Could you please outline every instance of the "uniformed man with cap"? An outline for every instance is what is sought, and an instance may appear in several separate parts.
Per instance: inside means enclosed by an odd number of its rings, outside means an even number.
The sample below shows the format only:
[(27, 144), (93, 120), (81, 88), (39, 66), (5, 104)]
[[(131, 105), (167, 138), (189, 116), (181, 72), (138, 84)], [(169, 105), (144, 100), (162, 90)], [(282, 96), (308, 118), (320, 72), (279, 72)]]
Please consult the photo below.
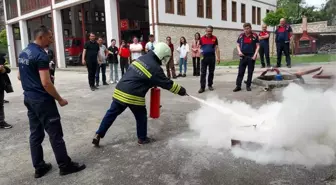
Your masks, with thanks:
[(113, 94), (113, 100), (102, 121), (98, 130), (97, 130), (92, 142), (95, 146), (99, 146), (100, 139), (104, 137), (107, 131), (116, 119), (126, 108), (130, 108), (134, 115), (136, 120), (137, 133), (138, 139), (138, 144), (146, 144), (152, 142), (153, 140), (147, 136), (147, 112), (145, 102), (145, 96), (149, 89), (155, 86), (157, 86), (170, 91), (175, 94), (183, 96), (187, 95), (185, 88), (166, 77), (162, 68), (161, 69), (162, 62), (165, 66), (169, 62), (171, 55), (171, 50), (166, 43), (161, 42), (156, 44), (155, 49), (133, 61), (129, 68), (117, 85)]

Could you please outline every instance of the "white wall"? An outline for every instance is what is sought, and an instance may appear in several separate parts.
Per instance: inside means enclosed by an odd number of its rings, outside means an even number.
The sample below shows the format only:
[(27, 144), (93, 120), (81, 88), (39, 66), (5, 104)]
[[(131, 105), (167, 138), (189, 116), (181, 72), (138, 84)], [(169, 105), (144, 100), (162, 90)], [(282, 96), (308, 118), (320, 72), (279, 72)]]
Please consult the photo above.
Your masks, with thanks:
[[(232, 0), (227, 0), (227, 21), (222, 21), (221, 10), (221, 0), (212, 0), (212, 19), (202, 18), (197, 17), (197, 5), (196, 0), (185, 0), (185, 10), (186, 16), (177, 15), (177, 0), (175, 0), (174, 4), (175, 8), (174, 9), (175, 13), (173, 14), (166, 13), (165, 8), (165, 1), (160, 1), (158, 9), (159, 17), (159, 23), (172, 24), (186, 25), (203, 26), (211, 25), (214, 27), (226, 28), (237, 29), (242, 29), (241, 16), (241, 11), (240, 11), (242, 3), (246, 5), (246, 22), (252, 23), (252, 6), (261, 7), (261, 24), (263, 19), (266, 15), (266, 9), (275, 10), (276, 0), (260, 0), (256, 1), (248, 0), (236, 0), (237, 4), (237, 22), (232, 22), (232, 15), (231, 8)], [(261, 25), (252, 25), (256, 31), (261, 28)], [(205, 4), (206, 0), (204, 0), (204, 16), (206, 15)], [(258, 1), (268, 2), (266, 4), (262, 3)], [(274, 6), (269, 5), (274, 3)]]

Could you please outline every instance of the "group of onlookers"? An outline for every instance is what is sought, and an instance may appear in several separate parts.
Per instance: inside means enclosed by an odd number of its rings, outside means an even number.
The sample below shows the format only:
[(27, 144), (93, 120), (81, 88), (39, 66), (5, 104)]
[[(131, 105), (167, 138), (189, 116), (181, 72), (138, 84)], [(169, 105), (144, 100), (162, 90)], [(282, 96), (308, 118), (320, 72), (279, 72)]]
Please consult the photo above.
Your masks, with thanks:
[[(270, 35), (267, 30), (267, 26), (265, 23), (262, 27), (262, 31), (258, 34), (252, 32), (252, 27), (250, 23), (243, 24), (244, 32), (240, 34), (237, 40), (237, 49), (240, 59), (238, 74), (236, 82), (236, 87), (233, 91), (235, 92), (243, 90), (241, 87), (245, 72), (247, 67), (248, 71), (247, 79), (245, 82), (247, 91), (251, 91), (252, 76), (254, 71), (255, 65), (256, 60), (259, 54), (261, 61), (261, 67), (271, 67), (270, 59), (269, 54), (269, 39)], [(289, 25), (287, 25), (284, 18), (282, 18), (279, 25), (275, 31), (277, 52), (277, 63), (276, 67), (281, 67), (281, 63), (282, 53), (284, 52), (286, 59), (287, 67), (291, 69), (291, 63), (289, 51), (289, 45), (293, 34), (292, 29)], [(265, 65), (264, 57), (266, 57), (266, 63)]]
[[(113, 84), (118, 82), (119, 76), (118, 72), (120, 67), (123, 76), (129, 65), (132, 61), (154, 49), (156, 44), (154, 35), (149, 35), (149, 40), (144, 48), (136, 36), (133, 39), (133, 43), (127, 44), (125, 40), (122, 40), (118, 49), (116, 40), (112, 39), (109, 47), (108, 48), (103, 44), (103, 40), (100, 36), (96, 41), (95, 35), (91, 32), (88, 40), (84, 47), (83, 55), (83, 65), (87, 65), (89, 76), (89, 83), (92, 90), (98, 89), (100, 80), (99, 76), (101, 71), (103, 85), (108, 85), (106, 74), (106, 66), (109, 65), (110, 70), (109, 79), (109, 83)], [(174, 46), (169, 35), (166, 39), (166, 42), (171, 49), (172, 54), (171, 61), (166, 65), (168, 78), (186, 77), (187, 71), (187, 65), (188, 55), (191, 54), (193, 65), (193, 76), (201, 76), (201, 68), (200, 62), (201, 52), (201, 45), (200, 41), (201, 37), (200, 33), (196, 33), (190, 48), (185, 37), (180, 37), (180, 43), (176, 49), (179, 54), (178, 62), (179, 70), (179, 74), (177, 75), (175, 70), (174, 55), (173, 57), (174, 50)]]
[(180, 39), (180, 43), (177, 48), (177, 50), (179, 54), (178, 62), (179, 66), (179, 73), (180, 74), (176, 75), (174, 64), (174, 59), (173, 55), (174, 51), (174, 46), (172, 43), (171, 38), (170, 36), (166, 37), (166, 42), (169, 46), (170, 47), (172, 52), (172, 56), (171, 60), (167, 65), (167, 75), (170, 79), (171, 75), (173, 78), (182, 77), (186, 77), (187, 69), (187, 64), (188, 56), (191, 52), (192, 61), (193, 65), (193, 76), (200, 76), (200, 60), (201, 52), (200, 37), (201, 39), (200, 33), (197, 32), (192, 42), (191, 49), (187, 42), (186, 38), (182, 36)]
[[(95, 36), (92, 32), (90, 35), (90, 40), (84, 45), (83, 62), (88, 68), (90, 86), (93, 91), (98, 89), (100, 70), (102, 71), (102, 77), (103, 85), (108, 85), (106, 78), (106, 65), (110, 65), (110, 77), (109, 84), (117, 83), (119, 78), (118, 71), (119, 66), (118, 65), (120, 60), (121, 75), (123, 75), (133, 60), (150, 51), (154, 50), (156, 44), (154, 35), (149, 35), (149, 40), (145, 46), (141, 43), (139, 41), (137, 37), (133, 37), (133, 43), (129, 44), (122, 40), (119, 48), (115, 45), (117, 44), (115, 39), (111, 39), (111, 44), (107, 49), (103, 44), (103, 39), (99, 37), (96, 43)], [(166, 44), (170, 47), (172, 56), (166, 67), (168, 78), (186, 77), (187, 73), (187, 66), (188, 56), (192, 56), (193, 76), (201, 76), (200, 82), (201, 86), (200, 93), (204, 92), (205, 86), (205, 76), (207, 73), (207, 68), (209, 68), (209, 73), (208, 85), (210, 89), (213, 89), (212, 85), (213, 73), (217, 61), (219, 62), (220, 55), (219, 57), (218, 41), (216, 37), (212, 35), (213, 28), (208, 25), (205, 35), (201, 37), (200, 33), (196, 32), (190, 46), (184, 36), (180, 38), (178, 46), (174, 47), (170, 36), (166, 37)], [(286, 56), (287, 67), (291, 67), (289, 52), (289, 42), (292, 34), (292, 30), (290, 26), (285, 24), (285, 20), (281, 18), (280, 23), (275, 33), (277, 48), (277, 67), (281, 67), (281, 61), (282, 51)], [(262, 25), (262, 31), (257, 36), (257, 38), (251, 38), (252, 40), (257, 39), (258, 41), (258, 54), (261, 60), (261, 67), (271, 67), (269, 52), (269, 38), (270, 34), (267, 30), (267, 25)], [(175, 48), (178, 53), (177, 59), (179, 68), (178, 73), (176, 73), (173, 52), (174, 54)], [(237, 40), (240, 42), (240, 47), (249, 47), (250, 41), (247, 39), (241, 41)], [(257, 56), (252, 59), (256, 60)], [(240, 49), (244, 50), (247, 48), (242, 48)], [(250, 31), (247, 35), (253, 32)], [(201, 55), (203, 59), (201, 60)]]
[(132, 44), (127, 44), (125, 40), (122, 40), (118, 49), (117, 45), (116, 40), (112, 39), (109, 47), (107, 47), (103, 44), (104, 42), (103, 38), (99, 37), (96, 41), (96, 37), (94, 33), (90, 33), (89, 37), (89, 41), (85, 42), (82, 58), (82, 64), (87, 66), (88, 72), (89, 84), (92, 91), (97, 90), (100, 83), (100, 71), (102, 74), (102, 79), (103, 85), (108, 85), (106, 74), (106, 70), (107, 64), (110, 68), (109, 83), (112, 84), (117, 83), (119, 79), (119, 75), (118, 72), (120, 63), (121, 75), (125, 73), (128, 68), (130, 63), (145, 53), (154, 50), (155, 44), (154, 36), (152, 35), (149, 36), (149, 42), (145, 45), (145, 49), (143, 46), (138, 40), (135, 36)]
[[(109, 47), (104, 46), (103, 40), (100, 36), (96, 42), (95, 34), (90, 33), (89, 40), (85, 43), (82, 57), (83, 65), (87, 65), (89, 83), (91, 90), (94, 91), (98, 89), (100, 78), (100, 70), (102, 73), (102, 85), (108, 85), (106, 77), (106, 66), (110, 65), (110, 75), (109, 84), (117, 83), (119, 79), (118, 70), (118, 65), (120, 61), (121, 75), (124, 75), (130, 64), (139, 57), (155, 49), (156, 44), (154, 35), (149, 35), (149, 40), (144, 48), (136, 36), (133, 39), (133, 43), (129, 44), (122, 40), (119, 49), (116, 45), (116, 40), (112, 39)], [(213, 28), (210, 25), (205, 36), (201, 37), (200, 33), (196, 33), (190, 47), (185, 37), (181, 37), (179, 45), (176, 49), (179, 54), (178, 58), (179, 68), (179, 74), (177, 75), (175, 70), (174, 55), (174, 46), (169, 35), (166, 39), (166, 43), (170, 47), (172, 56), (166, 66), (168, 78), (186, 77), (187, 71), (187, 64), (189, 53), (192, 57), (193, 67), (193, 76), (201, 76), (201, 90), (199, 91), (204, 93), (207, 69), (209, 66), (209, 72), (208, 85), (210, 90), (213, 90), (212, 83), (214, 74), (213, 73), (215, 68), (216, 56), (217, 54), (217, 61), (219, 61), (219, 56), (218, 41), (216, 37), (212, 35)], [(202, 53), (203, 59), (202, 63), (200, 59)]]

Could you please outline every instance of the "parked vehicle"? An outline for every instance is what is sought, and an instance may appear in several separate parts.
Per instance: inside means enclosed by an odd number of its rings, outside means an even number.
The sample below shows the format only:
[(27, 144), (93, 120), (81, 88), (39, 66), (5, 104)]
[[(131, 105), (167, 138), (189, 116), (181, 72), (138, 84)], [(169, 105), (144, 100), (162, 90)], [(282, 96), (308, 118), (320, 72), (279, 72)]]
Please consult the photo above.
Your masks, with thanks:
[(69, 65), (81, 65), (81, 61), (84, 44), (83, 42), (83, 38), (67, 37), (69, 38), (65, 38), (64, 43), (65, 50), (65, 54), (66, 64)]

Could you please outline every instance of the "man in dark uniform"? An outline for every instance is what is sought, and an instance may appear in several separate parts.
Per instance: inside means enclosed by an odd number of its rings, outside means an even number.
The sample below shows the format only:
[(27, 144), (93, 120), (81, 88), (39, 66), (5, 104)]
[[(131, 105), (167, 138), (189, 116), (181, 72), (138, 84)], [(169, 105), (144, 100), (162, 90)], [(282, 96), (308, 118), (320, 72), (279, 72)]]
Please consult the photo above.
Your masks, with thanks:
[(99, 88), (96, 86), (95, 85), (95, 77), (98, 65), (102, 64), (101, 63), (100, 55), (98, 54), (100, 49), (100, 47), (98, 43), (96, 42), (94, 33), (90, 33), (89, 37), (89, 41), (86, 42), (84, 46), (82, 57), (82, 63), (87, 66), (88, 74), (88, 78), (90, 87), (92, 91), (94, 91)]
[(270, 62), (269, 47), (269, 32), (267, 30), (267, 26), (268, 25), (264, 24), (262, 26), (262, 32), (259, 33), (259, 37), (260, 45), (259, 53), (261, 62), (262, 68), (265, 68), (266, 64), (265, 66), (264, 56), (266, 59), (267, 68), (271, 66)]
[(218, 42), (217, 37), (212, 34), (213, 32), (213, 27), (211, 26), (207, 26), (206, 31), (206, 35), (205, 35), (200, 39), (201, 51), (203, 58), (201, 62), (201, 72), (200, 83), (201, 87), (198, 93), (202, 93), (205, 91), (206, 81), (207, 68), (209, 68), (208, 79), (208, 87), (210, 91), (214, 91), (213, 84), (214, 73), (216, 62), (216, 60), (219, 65), (220, 61), (220, 54), (218, 46)]
[(45, 135), (44, 130), (48, 133), (50, 142), (60, 170), (60, 175), (66, 175), (72, 173), (78, 172), (85, 169), (85, 165), (80, 165), (71, 161), (70, 157), (68, 156), (64, 140), (61, 122), (61, 118), (59, 114), (55, 100), (59, 103), (60, 106), (65, 106), (69, 103), (59, 95), (51, 80), (49, 70), (49, 59), (47, 54), (44, 50), (45, 47), (53, 42), (53, 36), (51, 30), (44, 26), (41, 26), (34, 31), (34, 35), (35, 41), (27, 46), (19, 55), (19, 70), (18, 79), (21, 80), (22, 87), (24, 91), (24, 103), (28, 110), (28, 114), (30, 129), (30, 146), (33, 165), (35, 169), (35, 178), (39, 178), (45, 175), (52, 167), (50, 163), (45, 163), (43, 156), (43, 150), (42, 145)]
[(240, 57), (240, 61), (238, 74), (236, 82), (236, 88), (232, 91), (236, 92), (241, 90), (241, 86), (245, 71), (247, 66), (248, 70), (248, 75), (246, 85), (246, 89), (247, 91), (251, 91), (251, 86), (252, 78), (255, 66), (255, 60), (256, 60), (259, 49), (259, 44), (258, 35), (252, 32), (252, 28), (250, 23), (246, 23), (243, 25), (244, 31), (245, 32), (239, 35), (237, 42), (237, 47), (238, 53)]
[(291, 68), (290, 48), (290, 40), (293, 34), (293, 32), (291, 26), (287, 25), (285, 20), (283, 17), (280, 21), (280, 24), (277, 28), (275, 32), (276, 36), (277, 57), (277, 67), (281, 67), (282, 52), (284, 52), (284, 53), (286, 57), (286, 63), (288, 68)]
[(162, 68), (161, 67), (162, 63), (167, 64), (171, 57), (171, 50), (167, 44), (161, 42), (156, 45), (154, 50), (150, 51), (146, 54), (133, 61), (129, 68), (117, 85), (113, 95), (113, 100), (109, 109), (106, 113), (92, 142), (95, 146), (99, 146), (100, 138), (103, 138), (110, 127), (118, 116), (128, 107), (134, 114), (136, 121), (138, 144), (146, 144), (152, 142), (153, 140), (147, 136), (147, 114), (145, 102), (145, 96), (148, 90), (154, 86), (158, 86), (168, 90), (175, 94), (183, 96), (187, 95), (185, 88), (184, 88), (166, 77)]

